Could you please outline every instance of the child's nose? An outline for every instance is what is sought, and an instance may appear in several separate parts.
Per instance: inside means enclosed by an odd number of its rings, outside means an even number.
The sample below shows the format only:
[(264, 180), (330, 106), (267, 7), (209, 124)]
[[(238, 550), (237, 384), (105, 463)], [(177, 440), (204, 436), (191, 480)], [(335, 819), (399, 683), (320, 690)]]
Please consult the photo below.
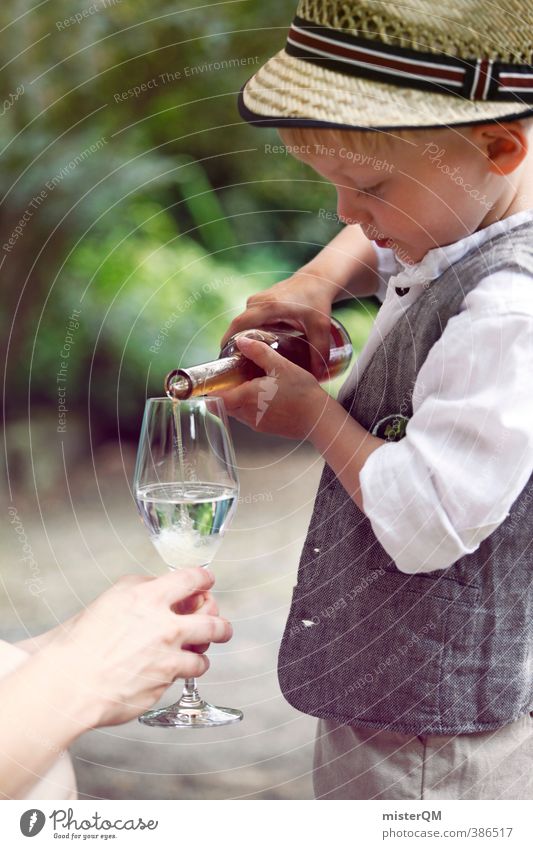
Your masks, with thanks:
[(349, 193), (338, 191), (337, 208), (338, 217), (346, 224), (359, 224), (363, 226), (371, 224), (371, 216), (364, 208), (365, 201), (358, 197), (356, 192)]
[(370, 215), (360, 210), (343, 207), (339, 205), (337, 207), (337, 214), (339, 219), (344, 223), (350, 225), (358, 224), (363, 227), (370, 227), (372, 222)]

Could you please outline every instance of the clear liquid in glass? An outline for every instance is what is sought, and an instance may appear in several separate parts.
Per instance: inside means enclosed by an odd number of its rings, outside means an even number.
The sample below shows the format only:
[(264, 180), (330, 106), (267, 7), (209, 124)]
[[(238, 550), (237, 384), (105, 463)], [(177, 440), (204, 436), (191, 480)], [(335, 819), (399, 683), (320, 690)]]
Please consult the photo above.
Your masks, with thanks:
[(221, 542), (226, 527), (232, 517), (238, 491), (220, 484), (205, 482), (175, 482), (177, 483), (153, 484), (142, 487), (137, 491), (136, 500), (144, 522), (150, 532), (153, 544), (164, 561), (172, 568), (186, 568), (207, 565), (212, 561)]

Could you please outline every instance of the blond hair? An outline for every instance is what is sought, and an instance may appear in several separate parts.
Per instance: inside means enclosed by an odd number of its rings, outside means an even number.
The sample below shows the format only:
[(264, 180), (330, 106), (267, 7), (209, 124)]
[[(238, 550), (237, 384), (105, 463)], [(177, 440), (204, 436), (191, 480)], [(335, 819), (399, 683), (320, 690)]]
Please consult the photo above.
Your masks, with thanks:
[[(289, 148), (304, 151), (307, 145), (312, 145), (317, 149), (323, 147), (341, 147), (368, 155), (377, 155), (392, 152), (393, 148), (397, 149), (400, 142), (418, 146), (430, 138), (433, 140), (441, 134), (450, 132), (467, 136), (471, 125), (428, 128), (382, 130), (378, 129), (367, 130), (305, 127), (279, 127), (278, 132), (284, 144)], [(489, 122), (512, 126), (520, 125), (528, 134), (533, 128), (533, 115), (511, 121)]]
[(330, 128), (296, 127), (284, 127), (277, 130), (283, 142), (288, 148), (296, 150), (305, 150), (306, 146), (311, 145), (316, 149), (323, 147), (330, 148), (343, 148), (355, 151), (368, 155), (376, 155), (389, 153), (401, 143), (419, 144), (423, 137), (434, 136), (435, 130), (422, 129), (412, 130), (395, 129), (390, 131), (376, 130), (358, 130)]

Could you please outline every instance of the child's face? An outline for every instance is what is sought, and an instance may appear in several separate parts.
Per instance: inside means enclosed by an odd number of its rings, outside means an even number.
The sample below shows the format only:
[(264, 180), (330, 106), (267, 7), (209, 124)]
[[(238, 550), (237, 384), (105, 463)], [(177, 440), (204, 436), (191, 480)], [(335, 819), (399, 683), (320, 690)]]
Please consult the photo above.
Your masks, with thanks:
[(299, 147), (295, 154), (334, 185), (337, 191), (337, 211), (340, 218), (348, 224), (358, 223), (367, 237), (380, 245), (393, 248), (398, 257), (406, 262), (419, 262), (430, 249), (452, 243), (479, 229), (489, 215), (497, 197), (494, 175), (487, 168), (486, 158), (466, 133), (448, 130), (440, 130), (431, 135), (427, 132), (417, 138), (395, 138), (372, 154), (357, 146), (357, 136), (351, 140), (347, 132), (345, 147), (330, 131), (323, 131), (323, 146), (314, 143)]

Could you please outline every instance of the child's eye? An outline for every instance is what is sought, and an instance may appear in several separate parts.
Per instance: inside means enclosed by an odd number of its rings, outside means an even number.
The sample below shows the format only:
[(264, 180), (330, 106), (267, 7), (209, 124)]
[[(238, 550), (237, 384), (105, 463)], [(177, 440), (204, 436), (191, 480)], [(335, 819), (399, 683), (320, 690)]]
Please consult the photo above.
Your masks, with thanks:
[(381, 188), (383, 184), (379, 183), (361, 190), (361, 194), (366, 195), (374, 195), (379, 194)]

